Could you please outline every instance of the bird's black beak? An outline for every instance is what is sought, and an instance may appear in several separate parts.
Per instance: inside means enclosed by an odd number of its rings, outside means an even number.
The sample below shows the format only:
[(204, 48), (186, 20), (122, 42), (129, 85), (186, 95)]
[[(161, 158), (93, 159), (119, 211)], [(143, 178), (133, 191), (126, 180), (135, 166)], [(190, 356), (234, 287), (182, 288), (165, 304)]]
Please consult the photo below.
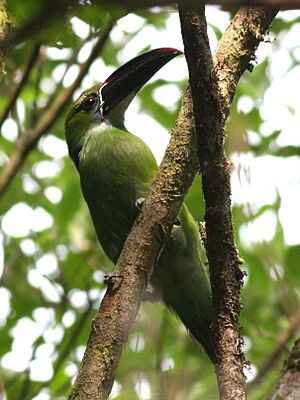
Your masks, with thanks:
[(101, 87), (100, 92), (102, 103), (102, 111), (105, 116), (126, 99), (126, 104), (124, 104), (122, 108), (127, 108), (127, 107), (135, 95), (141, 88), (158, 70), (175, 57), (183, 53), (177, 49), (169, 48), (158, 48), (142, 54), (136, 57), (119, 68), (108, 77)]

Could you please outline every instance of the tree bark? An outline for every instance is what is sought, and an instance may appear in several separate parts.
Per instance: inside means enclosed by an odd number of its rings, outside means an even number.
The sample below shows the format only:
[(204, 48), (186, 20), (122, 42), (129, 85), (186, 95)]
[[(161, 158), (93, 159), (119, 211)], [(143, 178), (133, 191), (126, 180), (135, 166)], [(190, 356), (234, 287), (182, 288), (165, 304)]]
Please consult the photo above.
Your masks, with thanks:
[(300, 337), (295, 343), (294, 347), (291, 352), (285, 364), (280, 381), (268, 397), (267, 400), (296, 400), (300, 399)]
[[(4, 41), (7, 37), (10, 30), (10, 20), (6, 5), (6, 1), (4, 0), (0, 0), (0, 43)], [(0, 51), (0, 79), (2, 78), (4, 71), (4, 66), (6, 55), (6, 50), (4, 49)]]
[(196, 123), (199, 155), (204, 195), (206, 204), (206, 246), (211, 275), (213, 299), (216, 317), (213, 328), (218, 358), (217, 374), (221, 399), (242, 399), (246, 397), (243, 369), (245, 361), (241, 349), (241, 339), (239, 329), (240, 302), (239, 297), (242, 280), (242, 273), (239, 268), (241, 262), (235, 246), (231, 211), (230, 164), (224, 152), (224, 128), (238, 81), (253, 57), (253, 53), (276, 14), (276, 10), (242, 8), (236, 15), (221, 40), (214, 56), (214, 68), (210, 53), (203, 7), (180, 6), (182, 26), (186, 57), (188, 62), (193, 99), (193, 106)]
[(224, 130), (226, 121), (223, 117), (216, 73), (214, 75), (212, 55), (210, 51), (204, 6), (192, 7), (181, 5), (179, 8), (186, 56), (188, 63), (198, 144), (198, 152), (202, 177), (202, 184), (206, 207), (205, 217), (206, 227), (206, 247), (210, 270), (215, 318), (213, 325), (213, 333), (215, 341), (218, 361), (216, 369), (221, 400), (246, 399), (245, 380), (243, 369), (245, 362), (241, 346), (242, 342), (239, 329), (240, 301), (240, 291), (242, 284), (243, 273), (240, 269), (241, 263), (234, 240), (234, 232), (231, 211), (230, 163), (227, 159), (224, 150)]

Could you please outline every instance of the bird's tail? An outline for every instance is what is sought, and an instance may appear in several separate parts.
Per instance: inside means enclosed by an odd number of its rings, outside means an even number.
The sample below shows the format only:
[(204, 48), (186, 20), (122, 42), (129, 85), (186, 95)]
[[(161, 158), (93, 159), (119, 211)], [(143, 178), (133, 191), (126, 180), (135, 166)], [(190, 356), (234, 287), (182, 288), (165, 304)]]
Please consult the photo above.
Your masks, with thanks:
[(217, 360), (215, 350), (215, 346), (212, 338), (211, 327), (211, 319), (207, 320), (203, 318), (203, 315), (197, 315), (198, 310), (196, 312), (191, 309), (189, 313), (182, 313), (181, 310), (175, 310), (170, 304), (170, 308), (172, 308), (181, 320), (189, 332), (191, 336), (199, 347), (205, 350), (213, 364), (216, 364)]
[(201, 244), (197, 225), (184, 205), (179, 215), (180, 226), (173, 228), (171, 236), (159, 260), (158, 264), (155, 268), (151, 280), (160, 292), (163, 300), (168, 307), (176, 313), (192, 336), (205, 350), (213, 363), (216, 363), (216, 356), (214, 343), (212, 338), (211, 327), (213, 316), (213, 312), (211, 294), (210, 283), (203, 265), (200, 258), (200, 250)]
[[(209, 287), (207, 284), (207, 278), (202, 276), (200, 281), (198, 276), (190, 277), (194, 280), (190, 283), (182, 281), (170, 297), (169, 287), (166, 292), (163, 289), (163, 299), (165, 303), (172, 311), (176, 313), (187, 329), (193, 338), (200, 347), (204, 348), (213, 363), (216, 364), (216, 359), (215, 346), (212, 337), (211, 326), (213, 317), (211, 295)], [(198, 286), (197, 290), (194, 289)]]

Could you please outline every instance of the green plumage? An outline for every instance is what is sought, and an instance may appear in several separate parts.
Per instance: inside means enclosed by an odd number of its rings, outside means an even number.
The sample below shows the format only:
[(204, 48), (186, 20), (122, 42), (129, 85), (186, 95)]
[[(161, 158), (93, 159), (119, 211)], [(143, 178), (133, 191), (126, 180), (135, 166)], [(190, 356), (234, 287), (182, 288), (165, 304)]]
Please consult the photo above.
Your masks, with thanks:
[(128, 132), (113, 128), (109, 128), (97, 132), (96, 129), (83, 146), (79, 168), (82, 191), (89, 208), (99, 240), (105, 252), (115, 264), (138, 211), (135, 203), (138, 198), (146, 197), (149, 191), (150, 185), (154, 178), (157, 168), (156, 162), (152, 154), (142, 141)]
[[(116, 263), (128, 234), (139, 211), (136, 205), (136, 200), (142, 197), (146, 197), (157, 171), (157, 164), (150, 150), (143, 141), (124, 129), (115, 128), (111, 124), (122, 128), (123, 114), (116, 121), (116, 108), (114, 108), (113, 119), (108, 112), (105, 120), (95, 105), (90, 111), (87, 102), (91, 93), (95, 93), (102, 87), (98, 85), (85, 93), (75, 102), (70, 111), (66, 121), (65, 128), (70, 155), (77, 167), (80, 177), (82, 191), (89, 208), (98, 238), (107, 256)], [(172, 228), (171, 235), (154, 269), (150, 282), (156, 295), (163, 300), (170, 309), (177, 314), (192, 335), (205, 349), (213, 362), (215, 362), (214, 346), (212, 341), (210, 327), (212, 320), (212, 307), (209, 281), (200, 259), (200, 240), (197, 225), (184, 204), (178, 216), (180, 225)], [(124, 103), (120, 106), (124, 110)]]

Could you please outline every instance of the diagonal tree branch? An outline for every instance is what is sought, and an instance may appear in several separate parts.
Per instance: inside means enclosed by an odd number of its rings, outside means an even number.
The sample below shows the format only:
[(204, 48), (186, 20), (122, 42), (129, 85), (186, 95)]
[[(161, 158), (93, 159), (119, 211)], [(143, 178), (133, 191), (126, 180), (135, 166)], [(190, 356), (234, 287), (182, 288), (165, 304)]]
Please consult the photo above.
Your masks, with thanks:
[(78, 2), (78, 0), (53, 0), (50, 2), (44, 2), (44, 6), (39, 13), (35, 14), (30, 18), (20, 27), (12, 29), (8, 35), (0, 41), (0, 51), (7, 51), (8, 49), (13, 47), (36, 35), (47, 27), (51, 25), (56, 18), (60, 17), (66, 13), (67, 9), (71, 6), (75, 6)]
[(230, 111), (230, 106), (233, 99), (238, 82), (243, 73), (248, 69), (254, 68), (250, 63), (255, 60), (255, 52), (260, 42), (263, 41), (265, 34), (267, 33), (272, 22), (279, 10), (275, 8), (246, 7), (242, 7), (235, 15), (229, 27), (222, 36), (219, 42), (213, 58), (214, 64), (214, 73), (216, 76), (221, 97), (222, 106), (223, 120), (226, 120)]
[[(143, 294), (152, 271), (153, 266), (159, 255), (165, 239), (180, 208), (186, 193), (198, 169), (198, 162), (197, 143), (193, 116), (191, 95), (188, 88), (184, 96), (180, 112), (173, 130), (171, 139), (150, 194), (143, 204), (143, 209), (136, 221), (127, 239), (113, 275), (108, 281), (108, 289), (103, 299), (99, 310), (93, 322), (86, 350), (76, 380), (69, 398), (73, 400), (77, 399), (102, 400), (107, 399), (111, 390), (116, 370), (131, 327), (137, 314)], [(250, 8), (248, 13), (239, 12), (234, 22), (229, 26), (226, 35), (237, 35), (237, 45), (241, 52), (236, 55), (237, 60), (244, 57), (246, 51), (253, 57), (256, 48), (263, 36), (250, 43), (244, 40), (243, 33), (239, 31), (241, 25), (245, 30), (249, 22), (256, 25), (258, 30), (263, 33), (270, 27), (261, 23), (264, 13), (268, 14), (268, 10), (260, 10), (262, 18), (248, 19), (251, 14)], [(240, 262), (234, 249), (232, 270), (239, 275), (234, 280), (235, 287), (240, 288), (240, 272), (236, 265)], [(231, 48), (224, 49), (220, 46), (214, 58), (226, 64), (226, 58), (230, 54)], [(222, 110), (221, 122), (226, 120), (226, 115), (229, 111), (228, 107)], [(239, 76), (235, 75), (234, 83), (237, 84)], [(236, 398), (245, 398), (244, 394), (242, 389), (241, 396)], [(227, 247), (232, 250), (231, 242)], [(235, 62), (241, 65), (241, 60)], [(269, 23), (273, 20), (270, 15)], [(249, 44), (249, 48), (242, 48)], [(233, 322), (237, 321), (234, 315)], [(238, 371), (241, 377), (242, 372)]]
[(22, 166), (27, 156), (34, 147), (43, 134), (45, 134), (51, 127), (62, 113), (65, 107), (71, 98), (74, 92), (81, 82), (93, 61), (94, 61), (101, 51), (107, 40), (110, 32), (113, 26), (113, 22), (108, 22), (102, 30), (96, 43), (93, 48), (91, 53), (85, 63), (81, 65), (78, 75), (72, 85), (64, 90), (56, 99), (48, 110), (43, 115), (34, 127), (30, 131), (23, 134), (17, 141), (14, 149), (7, 164), (3, 167), (0, 178), (0, 198), (1, 198), (17, 173)]
[[(57, 376), (61, 370), (67, 358), (77, 344), (79, 335), (82, 331), (83, 326), (87, 323), (93, 313), (93, 303), (90, 301), (87, 309), (83, 312), (74, 325), (73, 329), (68, 333), (64, 337), (62, 341), (58, 347), (63, 349), (58, 353), (58, 356), (53, 365), (53, 375), (51, 378), (51, 384), (56, 381)], [(19, 397), (20, 400), (29, 400), (35, 397), (39, 394), (41, 390), (47, 386), (44, 381), (42, 383), (34, 387), (34, 390), (30, 392), (25, 395), (21, 393)]]
[(1, 114), (0, 115), (0, 128), (7, 117), (9, 113), (14, 106), (18, 97), (27, 81), (28, 77), (38, 58), (40, 49), (40, 44), (38, 44), (34, 46), (34, 47), (26, 65), (23, 72), (22, 77), (19, 82), (13, 89), (10, 97)]

